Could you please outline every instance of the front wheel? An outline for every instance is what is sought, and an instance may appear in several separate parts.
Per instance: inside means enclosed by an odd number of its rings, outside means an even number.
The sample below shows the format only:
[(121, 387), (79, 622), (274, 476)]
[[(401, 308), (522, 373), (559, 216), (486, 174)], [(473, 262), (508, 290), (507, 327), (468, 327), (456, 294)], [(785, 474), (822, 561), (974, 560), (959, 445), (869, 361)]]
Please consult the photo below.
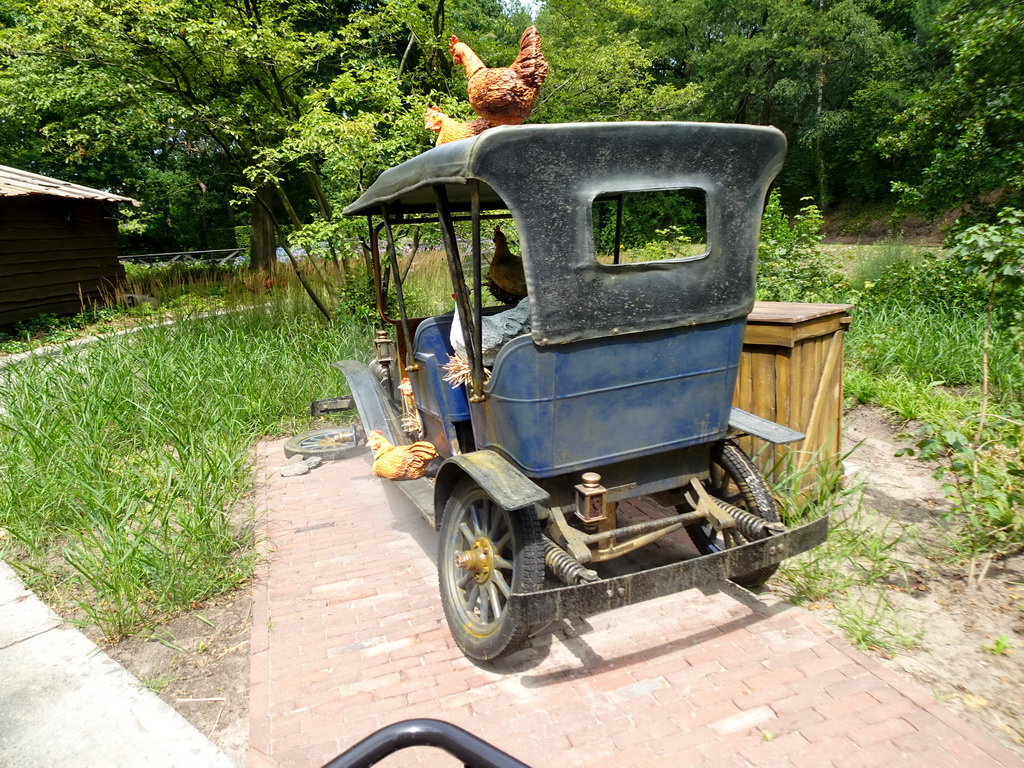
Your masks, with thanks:
[(480, 660), (492, 660), (516, 650), (525, 639), (530, 628), (509, 602), (510, 594), (536, 591), (542, 587), (544, 575), (543, 549), (539, 522), (532, 507), (513, 511), (504, 510), (492, 501), (480, 486), (468, 479), (457, 485), (446, 505), (440, 527), (439, 548), (439, 575), (441, 599), (450, 630), (458, 645), (467, 656)]
[[(768, 487), (755, 465), (737, 445), (730, 441), (724, 441), (713, 446), (711, 452), (710, 475), (704, 485), (712, 496), (754, 514), (767, 522), (778, 522), (778, 516), (775, 505)], [(721, 534), (707, 524), (700, 523), (687, 526), (687, 531), (697, 550), (703, 555), (717, 553), (724, 548)], [(768, 580), (779, 566), (773, 565), (749, 573), (732, 576), (732, 581), (744, 586), (758, 586)], [(736, 529), (735, 534), (741, 543), (749, 543), (740, 531)]]

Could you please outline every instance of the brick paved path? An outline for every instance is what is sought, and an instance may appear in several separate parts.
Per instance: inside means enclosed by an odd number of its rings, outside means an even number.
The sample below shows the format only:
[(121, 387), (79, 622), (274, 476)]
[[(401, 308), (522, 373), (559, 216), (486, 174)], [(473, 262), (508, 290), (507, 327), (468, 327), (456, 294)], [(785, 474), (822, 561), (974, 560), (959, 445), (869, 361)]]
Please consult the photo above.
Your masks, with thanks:
[[(524, 650), (492, 669), (479, 668), (462, 656), (447, 631), (437, 593), (436, 536), (400, 492), (371, 475), (368, 456), (327, 464), (305, 476), (287, 479), (271, 473), (265, 493), (268, 560), (254, 592), (250, 768), (315, 768), (383, 725), (414, 717), (432, 717), (458, 724), (532, 766), (627, 768), (631, 766), (879, 767), (1020, 766), (1022, 761), (927, 696), (834, 636), (804, 610), (755, 597), (728, 584), (678, 594), (571, 623), (562, 621), (541, 631)], [(393, 755), (380, 765), (455, 766), (457, 761), (434, 749), (418, 748)], [(260, 445), (263, 466), (282, 465), (281, 442)]]

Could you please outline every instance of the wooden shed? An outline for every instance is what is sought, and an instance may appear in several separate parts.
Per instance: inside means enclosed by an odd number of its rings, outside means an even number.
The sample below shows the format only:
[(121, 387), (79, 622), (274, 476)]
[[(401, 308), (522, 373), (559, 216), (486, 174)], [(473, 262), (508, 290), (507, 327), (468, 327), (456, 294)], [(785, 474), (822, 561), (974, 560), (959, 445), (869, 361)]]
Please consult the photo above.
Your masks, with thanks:
[(125, 275), (119, 259), (117, 211), (119, 203), (139, 204), (129, 198), (0, 165), (0, 327), (48, 313), (59, 315), (74, 314), (105, 296), (110, 296)]

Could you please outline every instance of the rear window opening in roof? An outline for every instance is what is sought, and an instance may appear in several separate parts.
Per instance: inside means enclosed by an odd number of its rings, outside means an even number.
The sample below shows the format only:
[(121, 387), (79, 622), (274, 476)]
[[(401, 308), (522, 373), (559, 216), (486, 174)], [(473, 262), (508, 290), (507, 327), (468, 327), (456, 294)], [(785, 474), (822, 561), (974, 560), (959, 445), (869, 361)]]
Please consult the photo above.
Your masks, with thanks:
[(665, 191), (610, 193), (599, 196), (593, 203), (592, 214), (597, 261), (603, 265), (618, 266), (649, 262), (691, 260), (700, 259), (707, 255), (707, 199), (704, 190), (693, 188)]

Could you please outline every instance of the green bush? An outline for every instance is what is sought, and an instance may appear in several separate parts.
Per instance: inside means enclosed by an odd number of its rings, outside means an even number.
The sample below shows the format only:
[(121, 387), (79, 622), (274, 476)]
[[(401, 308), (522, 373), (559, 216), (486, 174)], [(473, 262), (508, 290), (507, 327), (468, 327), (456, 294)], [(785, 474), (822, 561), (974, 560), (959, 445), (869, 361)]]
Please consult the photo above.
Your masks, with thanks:
[[(944, 492), (951, 503), (951, 511), (944, 516), (951, 525), (950, 541), (954, 543), (954, 553), (965, 558), (976, 558), (980, 553), (1009, 554), (1024, 547), (1024, 425), (1019, 421), (1023, 413), (1018, 405), (1011, 405), (1004, 416), (993, 421), (991, 413), (984, 422), (978, 416), (954, 427), (927, 423), (922, 427), (917, 449), (920, 459), (940, 463), (934, 475), (941, 480)], [(979, 423), (990, 425), (982, 428), (982, 434), (972, 434)]]
[(980, 224), (958, 233), (953, 242), (953, 254), (964, 263), (966, 271), (980, 283), (985, 297), (984, 306), (992, 326), (1006, 333), (1020, 352), (1024, 354), (1024, 211), (1004, 207), (999, 213), (996, 224)]
[(820, 250), (819, 246), (824, 237), (822, 216), (816, 205), (808, 204), (790, 222), (782, 208), (779, 191), (773, 189), (762, 219), (758, 258), (758, 278), (756, 295), (759, 300), (799, 302), (829, 302), (842, 301), (848, 293), (848, 285), (834, 258)]
[(859, 280), (854, 280), (854, 287), (860, 290), (859, 306), (913, 306), (939, 310), (951, 310), (956, 312), (979, 313), (984, 311), (986, 297), (983, 283), (977, 276), (969, 274), (964, 259), (955, 255), (931, 252), (906, 255), (890, 262), (872, 279), (862, 273)]
[[(385, 326), (379, 315), (377, 301), (374, 274), (363, 266), (355, 266), (345, 276), (343, 285), (339, 292), (338, 311), (355, 321), (381, 327)], [(392, 286), (385, 294), (385, 307), (388, 317), (399, 318), (399, 306), (395, 290)], [(414, 289), (406, 285), (403, 292), (407, 306), (413, 300)]]

